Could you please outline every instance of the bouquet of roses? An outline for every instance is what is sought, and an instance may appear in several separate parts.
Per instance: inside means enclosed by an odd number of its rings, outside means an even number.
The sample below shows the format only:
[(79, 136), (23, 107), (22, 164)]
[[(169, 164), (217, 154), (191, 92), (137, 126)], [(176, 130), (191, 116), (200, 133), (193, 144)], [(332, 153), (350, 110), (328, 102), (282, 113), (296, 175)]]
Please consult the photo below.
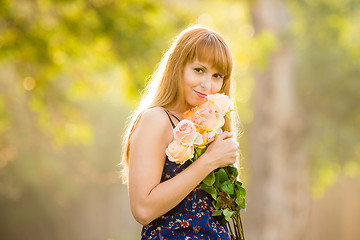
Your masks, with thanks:
[[(207, 101), (201, 105), (193, 108), (183, 113), (184, 119), (179, 122), (174, 130), (174, 140), (168, 146), (166, 150), (166, 154), (169, 160), (180, 164), (184, 164), (188, 160), (193, 162), (203, 154), (206, 150), (208, 145), (215, 140), (216, 136), (222, 133), (222, 127), (230, 111), (231, 102), (228, 96), (224, 94), (207, 95)], [(246, 208), (245, 198), (246, 192), (238, 178), (238, 170), (234, 165), (229, 166), (217, 169), (212, 172), (204, 179), (200, 185), (200, 189), (208, 193), (212, 196), (213, 200), (212, 204), (215, 209), (213, 216), (218, 219), (221, 224), (227, 225), (234, 240), (241, 240), (245, 239), (243, 229), (240, 213), (240, 210)]]

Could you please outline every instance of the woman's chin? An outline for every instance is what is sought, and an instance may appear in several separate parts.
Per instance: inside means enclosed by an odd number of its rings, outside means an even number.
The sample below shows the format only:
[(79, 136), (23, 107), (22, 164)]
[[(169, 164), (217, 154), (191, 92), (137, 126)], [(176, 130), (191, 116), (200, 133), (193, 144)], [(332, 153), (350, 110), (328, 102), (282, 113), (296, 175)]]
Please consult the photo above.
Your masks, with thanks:
[(187, 101), (188, 107), (189, 109), (194, 107), (199, 106), (204, 103), (206, 102), (206, 98), (200, 98), (196, 97), (194, 98), (189, 101)]
[(206, 101), (199, 101), (193, 104), (189, 104), (191, 105), (191, 108), (200, 106), (201, 105)]

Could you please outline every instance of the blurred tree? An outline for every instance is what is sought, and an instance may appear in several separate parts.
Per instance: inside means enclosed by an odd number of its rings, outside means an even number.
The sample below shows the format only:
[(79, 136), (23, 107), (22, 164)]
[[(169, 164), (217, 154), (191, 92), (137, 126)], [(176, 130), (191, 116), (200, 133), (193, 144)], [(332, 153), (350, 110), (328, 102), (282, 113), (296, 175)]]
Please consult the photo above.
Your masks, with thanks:
[(360, 1), (350, 0), (342, 2), (321, 0), (311, 1), (301, 1), (288, 1), (293, 17), (292, 31), (295, 37), (293, 42), (296, 49), (297, 67), (296, 76), (297, 80), (296, 89), (301, 101), (305, 116), (308, 120), (308, 128), (312, 130), (306, 136), (306, 145), (311, 153), (312, 185), (312, 195), (317, 198), (321, 197), (329, 186), (333, 184), (339, 175), (360, 176), (360, 133), (358, 129), (360, 122), (360, 97), (359, 93), (360, 59), (360, 32), (356, 24), (359, 20), (360, 12)]
[(304, 128), (304, 123), (299, 110), (295, 87), (294, 58), (294, 50), (288, 38), (290, 18), (289, 13), (283, 2), (278, 0), (268, 1), (259, 0), (251, 6), (253, 21), (256, 32), (269, 31), (276, 36), (277, 43), (269, 57), (269, 65), (257, 74), (254, 93), (254, 119), (251, 125), (250, 144), (251, 177), (249, 191), (249, 196), (247, 213), (249, 239), (271, 239), (275, 240), (288, 239), (303, 239), (302, 235), (306, 223), (309, 204), (308, 185), (309, 187), (308, 164), (304, 149), (299, 147), (299, 141)]
[(319, 0), (311, 1), (252, 1), (253, 22), (257, 32), (270, 31), (276, 36), (277, 44), (270, 58), (269, 66), (257, 76), (254, 97), (254, 119), (250, 139), (250, 159), (252, 167), (249, 206), (247, 212), (250, 228), (249, 237), (256, 239), (306, 239), (306, 223), (309, 210), (309, 187), (312, 180), (312, 195), (319, 198), (328, 186), (332, 184), (339, 174), (359, 175), (360, 171), (359, 131), (356, 130), (360, 122), (358, 85), (360, 54), (359, 31), (354, 24), (359, 18), (359, 1), (349, 1), (343, 2)]

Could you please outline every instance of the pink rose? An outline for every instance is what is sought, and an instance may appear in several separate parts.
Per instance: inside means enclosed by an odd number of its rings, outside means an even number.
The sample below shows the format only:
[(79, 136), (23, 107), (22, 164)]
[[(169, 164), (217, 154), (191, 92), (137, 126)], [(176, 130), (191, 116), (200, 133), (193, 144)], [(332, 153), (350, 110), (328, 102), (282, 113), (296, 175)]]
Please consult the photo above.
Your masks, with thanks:
[(170, 161), (182, 164), (187, 160), (193, 157), (194, 155), (194, 147), (192, 146), (188, 146), (181, 144), (181, 142), (179, 140), (175, 140), (169, 144), (165, 151)]
[(218, 125), (223, 125), (222, 122), (221, 116), (217, 115), (215, 111), (208, 108), (199, 108), (194, 114), (192, 120), (197, 128), (201, 131), (202, 130), (204, 131), (209, 132), (220, 126)]
[(191, 120), (184, 119), (179, 122), (174, 130), (173, 129), (175, 139), (176, 139), (180, 140), (183, 145), (187, 145), (188, 146), (196, 144), (198, 145), (202, 143), (202, 137), (200, 133), (196, 132), (196, 128), (193, 122), (189, 121)]
[(201, 107), (207, 107), (214, 110), (223, 116), (228, 112), (230, 111), (231, 101), (229, 97), (227, 95), (218, 93), (219, 94), (208, 95), (207, 97), (208, 101), (201, 105)]

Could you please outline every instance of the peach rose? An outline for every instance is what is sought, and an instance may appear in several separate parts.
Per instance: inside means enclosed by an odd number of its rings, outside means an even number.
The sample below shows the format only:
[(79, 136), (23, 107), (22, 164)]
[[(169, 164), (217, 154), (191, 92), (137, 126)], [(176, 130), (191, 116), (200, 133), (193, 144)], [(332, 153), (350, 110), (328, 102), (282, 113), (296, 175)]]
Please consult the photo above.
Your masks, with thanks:
[(207, 108), (198, 108), (195, 113), (191, 116), (191, 120), (195, 125), (198, 130), (198, 132), (207, 131), (205, 132), (210, 132), (216, 128), (222, 127), (223, 126), (225, 121), (221, 115), (216, 113), (215, 110), (214, 110)]
[(194, 145), (194, 144), (198, 145), (202, 144), (202, 137), (200, 133), (196, 132), (196, 128), (194, 124), (194, 123), (187, 119), (184, 119), (179, 122), (174, 130), (173, 129), (175, 139), (176, 139), (180, 140), (183, 145), (188, 145), (186, 146)]
[(204, 103), (202, 107), (207, 107), (214, 110), (223, 116), (228, 112), (230, 111), (231, 102), (229, 97), (227, 95), (218, 93), (219, 94), (208, 95), (207, 97), (208, 101)]
[(165, 151), (167, 156), (170, 161), (182, 164), (187, 160), (193, 157), (194, 155), (194, 147), (192, 146), (188, 146), (181, 144), (182, 143), (178, 140), (175, 140), (169, 144)]
[(224, 126), (225, 122), (225, 120), (224, 116), (218, 113), (216, 113), (217, 124), (216, 128), (220, 128)]
[(195, 112), (199, 109), (201, 109), (197, 106), (195, 107), (194, 107), (187, 111), (183, 113), (183, 116), (184, 118), (190, 120), (191, 122), (194, 117)]
[(214, 141), (216, 136), (222, 133), (223, 132), (221, 128), (218, 128), (210, 132), (205, 132), (207, 133), (203, 134), (203, 142), (199, 147), (199, 148), (203, 148), (204, 147), (208, 144)]

